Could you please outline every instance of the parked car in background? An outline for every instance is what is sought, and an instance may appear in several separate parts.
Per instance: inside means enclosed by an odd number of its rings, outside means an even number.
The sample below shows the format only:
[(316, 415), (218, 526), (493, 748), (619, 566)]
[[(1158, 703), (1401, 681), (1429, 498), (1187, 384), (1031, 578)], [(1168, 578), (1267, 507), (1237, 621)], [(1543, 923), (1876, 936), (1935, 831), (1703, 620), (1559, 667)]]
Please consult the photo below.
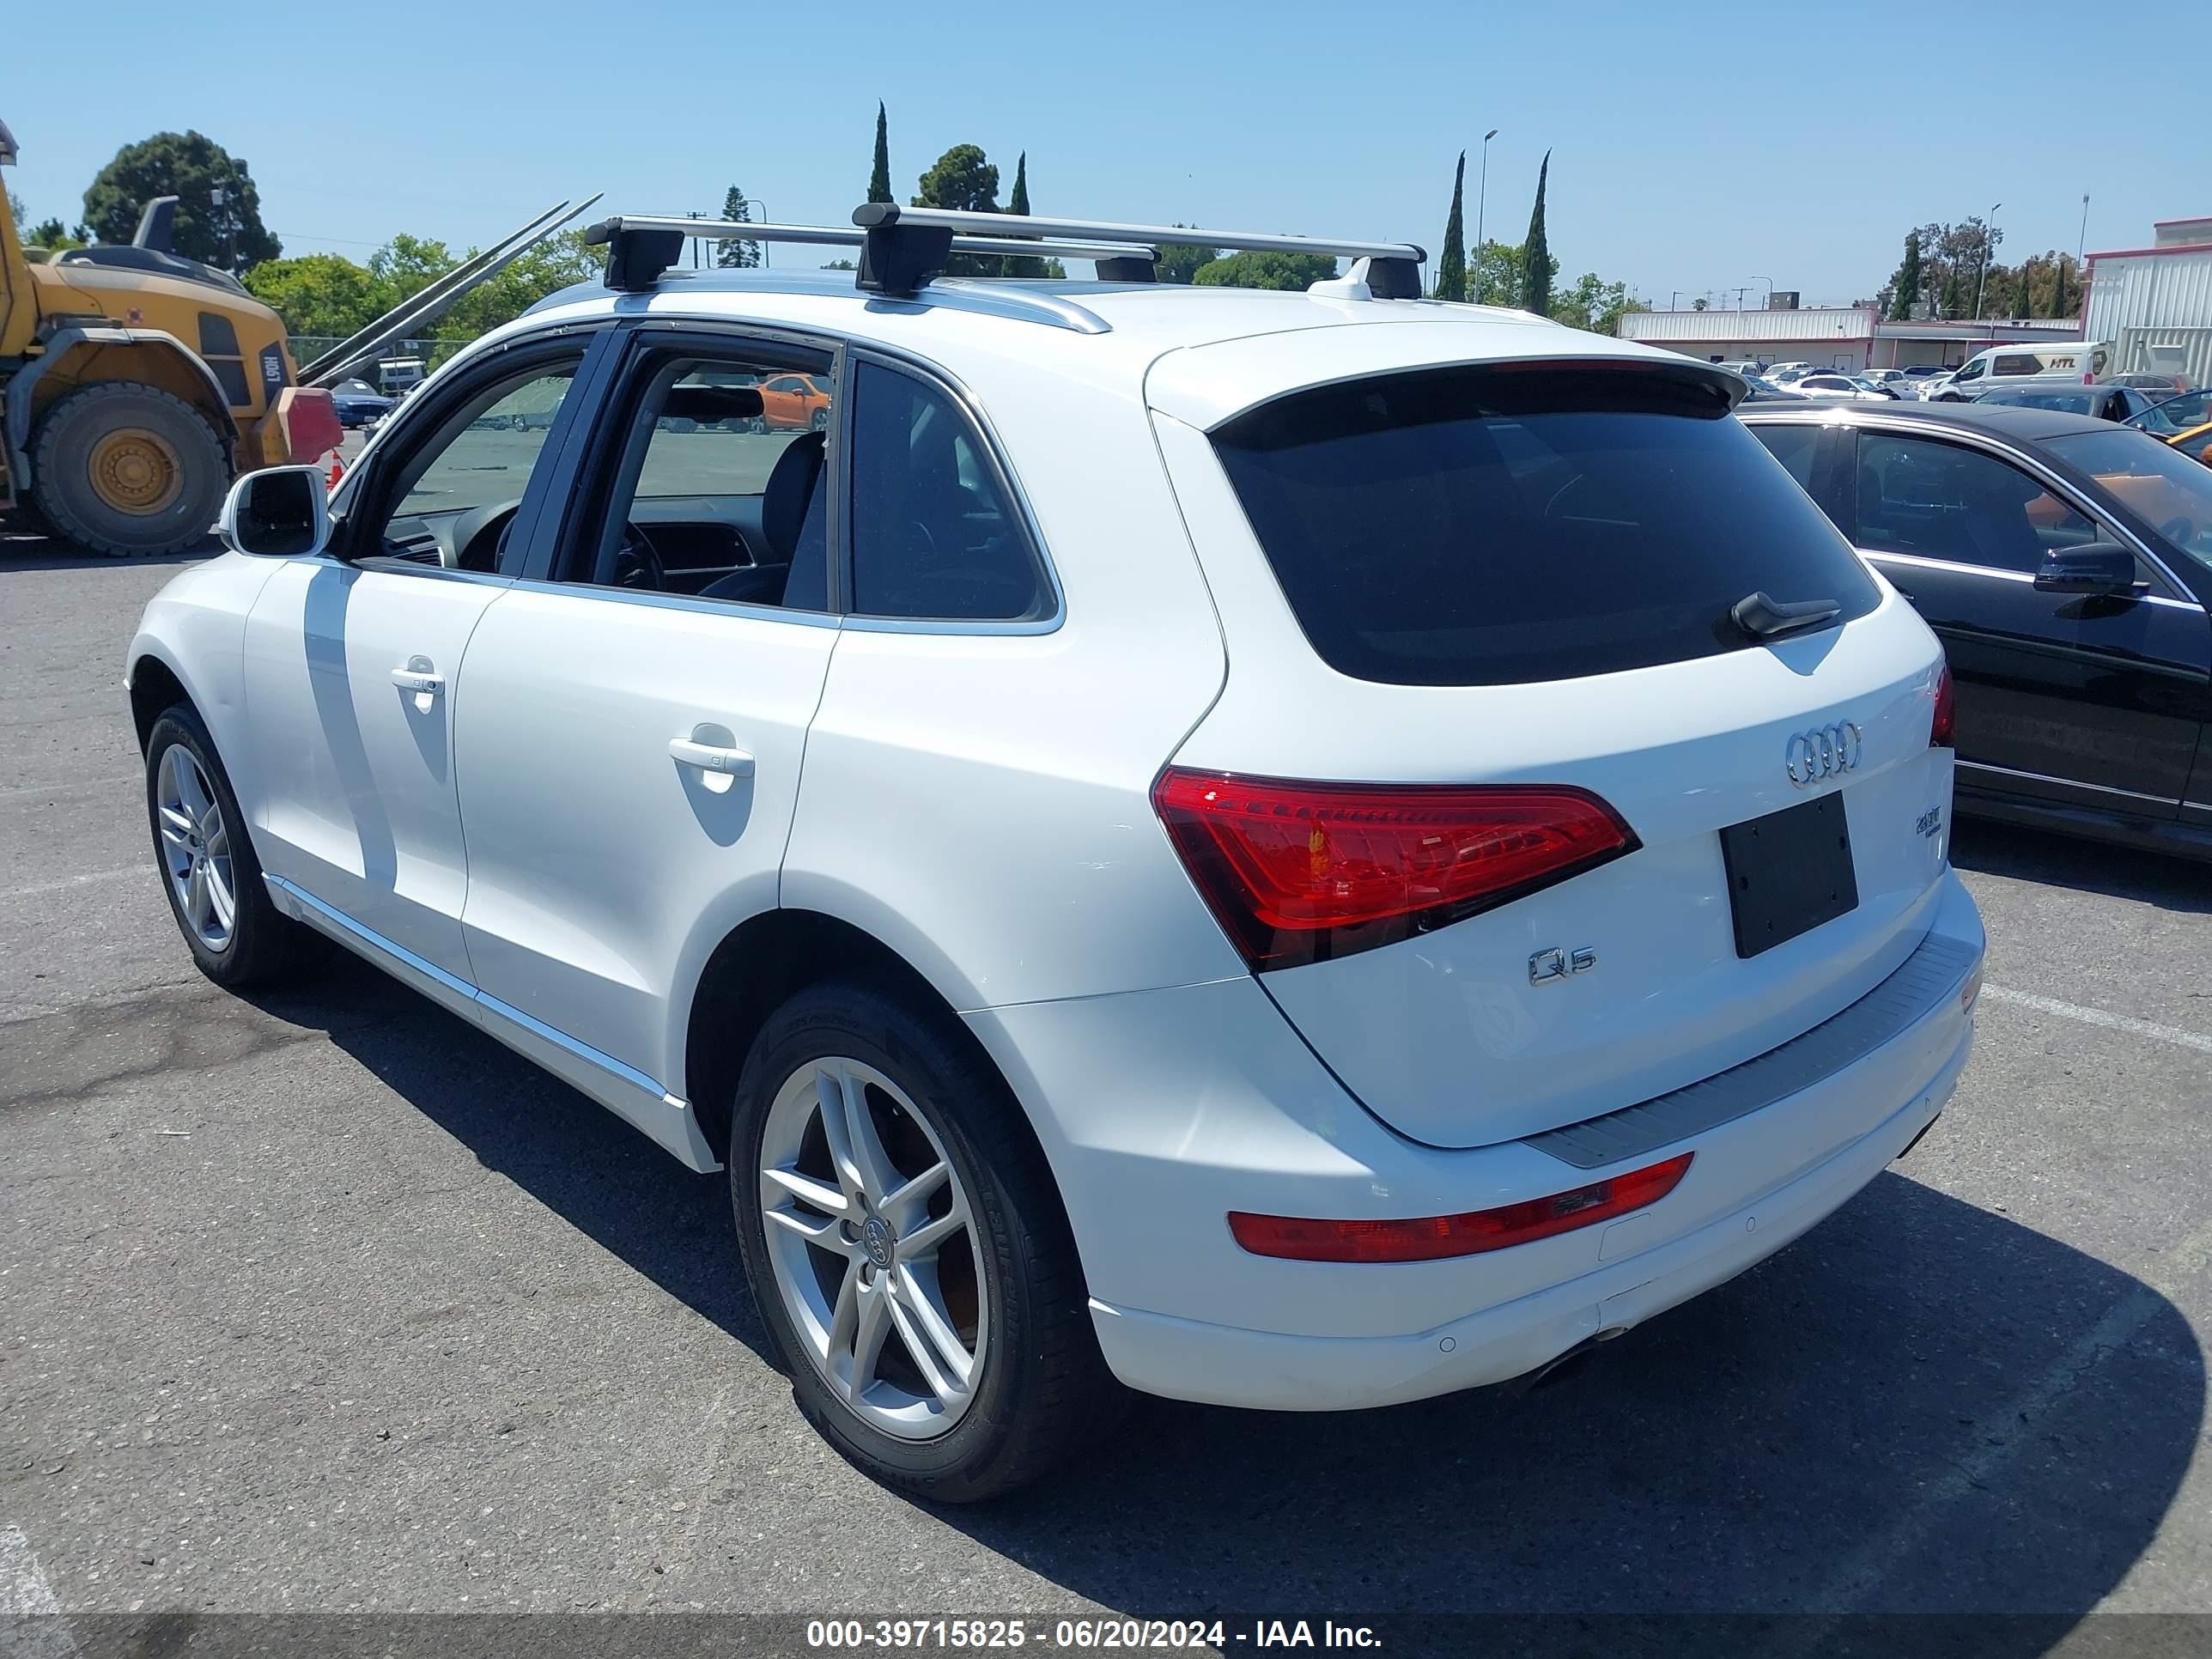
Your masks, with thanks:
[(2130, 386), (2148, 392), (2155, 398), (2183, 393), (2190, 390), (2186, 375), (2138, 371), (2132, 371), (2106, 377), (2110, 383)]
[(2111, 382), (2084, 385), (2051, 379), (2028, 380), (1990, 386), (1973, 401), (1982, 404), (2041, 409), (2136, 424), (2155, 436), (2168, 438), (2182, 429), (2159, 409), (2158, 400), (2137, 388)]
[(1908, 370), (1899, 368), (1864, 369), (1857, 377), (1881, 389), (1900, 397), (1908, 395), (1912, 379)]
[(763, 379), (757, 387), (763, 404), (763, 417), (768, 430), (824, 430), (828, 423), (831, 400), (829, 384), (818, 376), (789, 373)]
[(1742, 377), (1750, 389), (1747, 401), (1762, 402), (1779, 400), (1806, 402), (1804, 393), (1780, 386), (1758, 374), (1743, 373)]
[(1778, 386), (1786, 386), (1808, 374), (1833, 372), (1829, 367), (1804, 362), (1789, 362), (1771, 365), (1763, 372), (1765, 379)]
[(331, 389), (331, 401), (343, 427), (359, 428), (389, 413), (398, 400), (380, 392), (364, 380), (349, 378)]
[(2153, 427), (2148, 417), (2129, 422), (2142, 425), (2171, 447), (2212, 466), (2212, 391), (2197, 389), (2157, 403), (2151, 412), (2172, 429), (2161, 431)]
[(1764, 366), (1756, 360), (1737, 360), (1719, 362), (1718, 367), (1747, 377), (1765, 374)]
[(1966, 401), (1997, 383), (2039, 377), (2064, 378), (2091, 384), (2102, 378), (2109, 362), (2109, 349), (2103, 342), (2071, 342), (2052, 344), (2008, 345), (1989, 348), (1972, 356), (1954, 373), (1942, 391), (1927, 394), (1933, 401)]
[(1898, 395), (1860, 377), (1839, 373), (1821, 373), (1802, 376), (1790, 383), (1789, 389), (1809, 398), (1839, 399), (1894, 400)]
[(1977, 404), (1845, 404), (1819, 410), (1746, 404), (1739, 416), (1784, 464), (1858, 550), (1917, 608), (1944, 643), (1956, 687), (1960, 810), (2201, 857), (2212, 857), (2212, 743), (2205, 717), (2212, 695), (2212, 471), (2143, 433), (2089, 415)]
[[(819, 272), (686, 270), (646, 297), (659, 233), (609, 229), (621, 294), (574, 290), (469, 347), (399, 411), (330, 498), (311, 468), (249, 473), (225, 506), (226, 555), (189, 567), (151, 602), (125, 660), (161, 884), (191, 958), (218, 985), (286, 981), (309, 932), (334, 940), (574, 1084), (697, 1171), (726, 1170), (754, 1316), (812, 1425), (873, 1476), (943, 1501), (992, 1497), (1070, 1457), (1111, 1457), (1115, 1386), (1241, 1407), (1331, 1410), (1402, 1402), (1529, 1374), (1735, 1275), (1814, 1226), (1903, 1154), (1942, 1110), (1969, 1054), (1984, 939), (1973, 901), (1948, 860), (1952, 702), (1937, 642), (1734, 418), (1741, 380), (1686, 356), (1472, 307), (1436, 321), (1398, 301), (1127, 283), (908, 280), (895, 304)], [(699, 430), (751, 398), (702, 377), (734, 369), (805, 380), (837, 417), (767, 434)], [(471, 424), (503, 407), (558, 410), (540, 442)], [(896, 273), (944, 250), (892, 238)]]

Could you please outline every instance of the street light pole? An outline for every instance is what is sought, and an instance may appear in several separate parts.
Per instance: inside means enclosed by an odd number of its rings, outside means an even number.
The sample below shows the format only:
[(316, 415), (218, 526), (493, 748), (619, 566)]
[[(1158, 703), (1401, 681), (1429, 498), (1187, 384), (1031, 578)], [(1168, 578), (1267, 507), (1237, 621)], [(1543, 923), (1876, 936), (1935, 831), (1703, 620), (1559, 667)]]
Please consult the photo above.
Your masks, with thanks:
[[(2081, 287), (2082, 319), (2086, 325), (2087, 282), (2083, 264), (2086, 254), (2086, 223), (2090, 201), (2090, 195), (2086, 191), (2082, 198), (2082, 213), (2077, 242), (2076, 277)], [(2059, 297), (2063, 301), (2063, 270)], [(2063, 315), (2063, 304), (2059, 309)]]
[(1486, 164), (1488, 143), (1496, 137), (1498, 130), (1492, 129), (1484, 135), (1481, 145), (1478, 204), (1478, 228), (1476, 242), (1475, 303), (1482, 303), (1484, 296), (1483, 278), (1484, 222), (1486, 203)]
[[(746, 218), (750, 221), (765, 223), (774, 223), (772, 216), (766, 210), (764, 203), (757, 198), (748, 200)], [(771, 243), (763, 242), (757, 245), (762, 252), (763, 269), (773, 269), (770, 258)], [(752, 210), (757, 207), (759, 210), (757, 222)]]
[(1771, 310), (1772, 307), (1773, 283), (1771, 276), (1755, 276), (1750, 280), (1766, 283), (1767, 291), (1765, 298), (1767, 309)]
[(1989, 220), (1985, 221), (1983, 241), (1981, 268), (1978, 279), (1974, 317), (1978, 321), (1981, 317), (1984, 285), (1992, 249), (1991, 232), (1994, 228), (1994, 215), (2002, 208), (2002, 203), (1991, 205)]

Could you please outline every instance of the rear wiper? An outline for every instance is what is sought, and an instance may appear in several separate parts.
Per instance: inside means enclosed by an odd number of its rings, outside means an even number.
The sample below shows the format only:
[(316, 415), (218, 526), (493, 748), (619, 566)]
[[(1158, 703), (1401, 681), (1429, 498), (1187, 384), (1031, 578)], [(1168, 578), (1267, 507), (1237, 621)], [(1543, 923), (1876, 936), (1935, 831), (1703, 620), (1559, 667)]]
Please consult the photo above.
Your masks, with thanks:
[(1838, 616), (1844, 607), (1839, 600), (1820, 599), (1795, 602), (1777, 602), (1762, 591), (1755, 591), (1735, 603), (1729, 611), (1729, 619), (1747, 636), (1759, 640), (1771, 640), (1825, 624)]

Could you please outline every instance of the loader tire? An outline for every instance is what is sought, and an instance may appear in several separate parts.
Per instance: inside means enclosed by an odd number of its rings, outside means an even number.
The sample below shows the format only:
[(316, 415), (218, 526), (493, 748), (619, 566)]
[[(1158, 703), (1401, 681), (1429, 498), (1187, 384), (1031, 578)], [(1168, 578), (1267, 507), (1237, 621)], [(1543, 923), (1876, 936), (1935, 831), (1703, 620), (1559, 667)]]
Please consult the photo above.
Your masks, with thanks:
[(38, 509), (60, 536), (87, 551), (113, 556), (146, 556), (173, 553), (194, 546), (206, 538), (228, 483), (228, 471), (222, 444), (198, 411), (182, 399), (149, 385), (104, 381), (82, 387), (58, 401), (42, 419), (33, 444), (34, 489)]

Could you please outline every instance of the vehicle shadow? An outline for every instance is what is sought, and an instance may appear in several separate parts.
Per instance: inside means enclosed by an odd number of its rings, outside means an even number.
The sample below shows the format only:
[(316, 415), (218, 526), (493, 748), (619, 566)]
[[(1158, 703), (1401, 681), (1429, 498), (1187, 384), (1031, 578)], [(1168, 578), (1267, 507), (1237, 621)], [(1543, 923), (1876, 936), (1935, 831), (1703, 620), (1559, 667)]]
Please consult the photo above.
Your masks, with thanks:
[[(1288, 1416), (1139, 1400), (1101, 1454), (994, 1506), (931, 1509), (936, 1518), (1073, 1595), (1131, 1615), (1382, 1620), (1393, 1652), (1636, 1653), (2045, 1654), (2117, 1586), (2156, 1537), (2203, 1431), (2205, 1361), (2187, 1319), (2157, 1290), (2040, 1233), (1919, 1184), (1907, 1159), (1813, 1233), (1748, 1273), (1609, 1344), (1524, 1396), (1489, 1390), (1365, 1413)], [(765, 1358), (767, 1345), (743, 1283), (722, 1177), (690, 1176), (625, 1125), (468, 1026), (349, 958), (313, 991), (259, 1000), (270, 1014), (320, 1030), (476, 1155), (586, 1235)]]
[(2212, 864), (1985, 819), (1960, 817), (1953, 824), (1950, 860), (1961, 869), (2146, 902), (2186, 914), (2212, 914)]
[(200, 562), (222, 552), (222, 546), (211, 536), (202, 544), (174, 554), (119, 558), (76, 552), (66, 544), (47, 537), (0, 532), (0, 576), (9, 573), (80, 569), (103, 570), (126, 565), (173, 568)]

